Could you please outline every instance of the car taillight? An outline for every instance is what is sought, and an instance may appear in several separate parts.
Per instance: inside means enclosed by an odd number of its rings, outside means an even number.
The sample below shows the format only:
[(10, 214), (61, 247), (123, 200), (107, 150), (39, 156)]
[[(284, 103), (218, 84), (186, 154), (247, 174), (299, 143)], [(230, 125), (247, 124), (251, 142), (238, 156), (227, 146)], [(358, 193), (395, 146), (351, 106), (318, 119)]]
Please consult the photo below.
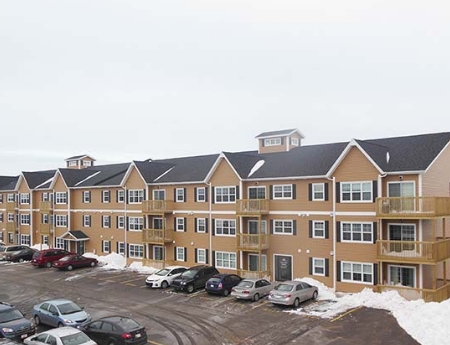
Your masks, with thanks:
[(130, 333), (123, 333), (121, 336), (122, 338), (128, 340), (128, 339), (132, 339), (132, 337)]
[(223, 286), (221, 282), (218, 286), (218, 287), (220, 290)]
[(247, 294), (251, 293), (250, 292), (249, 290), (245, 290), (243, 291), (242, 292), (242, 293)]
[(284, 296), (285, 298), (289, 298), (293, 295), (289, 294), (285, 294)]

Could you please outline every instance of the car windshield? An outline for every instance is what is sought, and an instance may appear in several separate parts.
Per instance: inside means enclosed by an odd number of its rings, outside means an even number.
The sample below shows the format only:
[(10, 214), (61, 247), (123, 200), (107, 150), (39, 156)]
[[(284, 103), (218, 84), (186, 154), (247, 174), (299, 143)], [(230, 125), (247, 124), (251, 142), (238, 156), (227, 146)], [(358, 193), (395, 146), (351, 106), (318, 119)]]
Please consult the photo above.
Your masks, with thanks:
[(73, 334), (67, 335), (69, 336), (64, 336), (60, 338), (61, 340), (64, 345), (79, 345), (87, 343), (90, 341), (90, 338), (84, 333), (80, 331), (80, 332)]
[(283, 283), (275, 287), (275, 290), (282, 291), (292, 291), (293, 287), (293, 285), (289, 284), (283, 284)]
[(60, 305), (58, 305), (58, 309), (59, 309), (61, 314), (65, 315), (75, 313), (83, 310), (79, 307), (79, 306), (72, 302), (68, 302)]
[(188, 270), (184, 272), (180, 275), (183, 277), (188, 278), (192, 278), (196, 275), (198, 271), (196, 270)]
[(6, 251), (6, 247), (4, 246), (0, 246), (0, 252), (5, 252)]
[(243, 288), (251, 288), (253, 286), (253, 282), (249, 281), (244, 281), (246, 280), (242, 281), (236, 286)]
[(0, 323), (9, 322), (15, 320), (22, 319), (23, 317), (19, 310), (15, 309), (11, 309), (0, 313)]
[(162, 269), (160, 270), (153, 274), (160, 276), (165, 276), (171, 271), (168, 269)]
[(221, 281), (221, 278), (215, 277), (213, 277), (209, 279), (209, 282), (212, 282), (217, 283)]

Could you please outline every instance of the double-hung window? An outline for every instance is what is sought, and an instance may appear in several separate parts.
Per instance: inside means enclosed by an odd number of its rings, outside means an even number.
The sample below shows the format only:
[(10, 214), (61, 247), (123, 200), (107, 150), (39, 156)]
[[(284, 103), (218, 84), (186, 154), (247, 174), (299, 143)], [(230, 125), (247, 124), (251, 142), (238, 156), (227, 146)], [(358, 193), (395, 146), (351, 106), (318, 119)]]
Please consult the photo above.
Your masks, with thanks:
[(103, 246), (102, 251), (104, 253), (110, 253), (111, 251), (111, 242), (109, 241), (102, 241), (102, 248)]
[(264, 186), (259, 186), (257, 187), (249, 187), (248, 189), (248, 193), (249, 199), (265, 199), (266, 197), (266, 187)]
[(293, 234), (293, 221), (291, 220), (274, 220), (273, 223), (273, 233), (276, 234)]
[(312, 200), (315, 201), (324, 201), (325, 199), (325, 184), (323, 183), (313, 183), (312, 186)]
[(20, 221), (21, 225), (30, 225), (30, 214), (21, 214), (20, 217)]
[(67, 215), (56, 215), (55, 218), (55, 223), (56, 227), (67, 227)]
[(83, 191), (83, 203), (90, 203), (91, 201), (91, 192), (89, 191)]
[(216, 251), (215, 254), (215, 265), (217, 268), (230, 269), (236, 269), (236, 253), (230, 252), (222, 252)]
[(144, 197), (144, 190), (140, 189), (136, 190), (128, 190), (128, 203), (132, 204), (135, 203), (140, 203), (143, 201)]
[(90, 227), (91, 225), (91, 216), (89, 215), (83, 215), (83, 227)]
[(273, 199), (292, 199), (293, 197), (293, 188), (292, 184), (287, 184), (289, 185), (274, 185), (273, 188)]
[(206, 250), (207, 249), (198, 248), (196, 251), (196, 263), (200, 263), (204, 264), (207, 263)]
[(102, 203), (110, 203), (110, 192), (109, 190), (106, 190), (102, 191)]
[(313, 275), (321, 276), (325, 276), (325, 259), (321, 258), (313, 258), (312, 261), (312, 271)]
[(111, 217), (107, 215), (103, 215), (105, 216), (102, 216), (102, 227), (105, 228), (110, 228), (111, 224), (110, 225), (111, 221)]
[(120, 203), (124, 203), (125, 198), (125, 194), (124, 190), (117, 190), (117, 202)]
[(215, 203), (234, 203), (236, 200), (236, 187), (234, 186), (230, 186), (228, 187), (215, 187)]
[(373, 243), (373, 223), (365, 223), (341, 222), (341, 242), (354, 242)]
[(185, 188), (176, 188), (175, 191), (175, 201), (178, 202), (185, 202)]
[(20, 193), (20, 204), (29, 204), (30, 202), (30, 194), (28, 193)]
[(235, 236), (236, 234), (236, 220), (216, 219), (215, 222), (215, 233), (216, 235), (229, 236)]
[(186, 261), (186, 248), (182, 247), (176, 247), (176, 256), (175, 260), (178, 261)]
[(56, 204), (67, 204), (67, 192), (56, 192), (55, 195), (55, 200)]
[(198, 187), (195, 192), (196, 194), (196, 201), (199, 202), (205, 202), (206, 200), (206, 188), (204, 187)]
[(343, 281), (357, 283), (373, 284), (374, 276), (374, 265), (371, 263), (365, 263), (345, 262), (341, 262), (341, 280)]
[(199, 233), (205, 233), (206, 231), (206, 218), (197, 218), (196, 221), (196, 231)]
[(131, 244), (130, 242), (129, 246), (129, 250), (128, 250), (130, 259), (131, 258), (143, 258), (143, 253), (144, 249), (143, 245), (137, 244)]
[(312, 232), (313, 238), (325, 238), (325, 221), (312, 221)]
[(131, 230), (142, 230), (143, 228), (143, 217), (129, 217), (128, 220), (128, 229)]
[(341, 202), (372, 202), (372, 184), (371, 180), (366, 182), (341, 182)]
[(186, 222), (185, 218), (181, 217), (176, 217), (176, 231), (179, 231), (184, 232), (186, 229)]
[(120, 229), (124, 229), (124, 225), (125, 223), (124, 218), (126, 217), (122, 216), (118, 216), (117, 219), (117, 228)]

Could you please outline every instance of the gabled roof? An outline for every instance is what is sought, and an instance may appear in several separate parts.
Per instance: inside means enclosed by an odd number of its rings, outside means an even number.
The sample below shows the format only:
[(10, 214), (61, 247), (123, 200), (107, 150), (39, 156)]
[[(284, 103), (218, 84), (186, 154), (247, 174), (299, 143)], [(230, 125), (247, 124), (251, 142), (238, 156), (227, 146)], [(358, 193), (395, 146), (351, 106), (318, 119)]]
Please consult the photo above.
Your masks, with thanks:
[(296, 132), (303, 138), (304, 138), (304, 135), (297, 129), (288, 129), (284, 130), (280, 130), (276, 131), (264, 132), (260, 134), (255, 137), (257, 139), (267, 138), (277, 136), (287, 136), (292, 134)]
[(128, 168), (131, 163), (120, 163), (116, 164), (112, 164), (90, 167), (83, 169), (73, 169), (63, 168), (59, 169), (62, 177), (68, 187), (86, 187), (84, 188), (103, 186), (120, 186), (124, 176)]
[[(39, 188), (45, 188), (42, 184), (47, 181), (48, 181), (53, 177), (55, 176), (56, 170), (50, 170), (46, 171), (24, 172), (22, 174), (30, 189), (34, 189), (39, 186)], [(48, 185), (50, 185), (50, 182), (48, 182)]]
[(19, 178), (19, 176), (0, 176), (0, 190), (3, 191), (11, 191), (15, 190), (17, 182)]
[(66, 159), (65, 160), (65, 161), (69, 161), (81, 159), (87, 157), (95, 161), (95, 160), (92, 156), (85, 154), (83, 155), (79, 155), (70, 157)]

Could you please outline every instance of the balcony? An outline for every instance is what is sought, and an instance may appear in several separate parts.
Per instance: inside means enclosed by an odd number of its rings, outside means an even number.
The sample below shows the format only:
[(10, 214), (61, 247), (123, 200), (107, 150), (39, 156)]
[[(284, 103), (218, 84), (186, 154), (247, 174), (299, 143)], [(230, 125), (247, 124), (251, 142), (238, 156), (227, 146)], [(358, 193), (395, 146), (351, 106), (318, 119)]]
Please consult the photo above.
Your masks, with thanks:
[(18, 224), (15, 222), (7, 222), (6, 225), (6, 231), (9, 232), (14, 232), (18, 231)]
[(441, 282), (441, 286), (436, 289), (426, 289), (414, 288), (406, 286), (396, 285), (378, 285), (375, 290), (378, 292), (392, 291), (396, 291), (403, 297), (408, 300), (413, 300), (422, 299), (426, 302), (441, 302), (449, 298), (450, 298), (450, 283), (444, 284), (444, 282)]
[(384, 197), (376, 199), (376, 214), (378, 218), (395, 219), (414, 218), (414, 219), (450, 216), (450, 197)]
[(174, 230), (170, 229), (145, 229), (143, 230), (142, 231), (142, 242), (144, 243), (155, 244), (159, 244), (159, 245), (173, 242), (174, 234)]
[(50, 235), (51, 231), (51, 225), (49, 224), (39, 224), (39, 231), (41, 235), (48, 235), (46, 236)]
[(174, 203), (173, 201), (165, 200), (145, 200), (143, 201), (142, 202), (142, 212), (145, 214), (158, 214), (156, 215), (167, 213), (172, 213), (173, 211), (173, 207)]
[(407, 241), (402, 241), (380, 240), (377, 241), (377, 259), (380, 261), (385, 261), (403, 263), (428, 264), (435, 264), (450, 258), (450, 239), (445, 239), (433, 242)]
[(268, 271), (253, 271), (237, 269), (237, 274), (243, 278), (253, 279), (258, 278), (265, 278), (271, 280), (270, 277), (270, 272)]
[(267, 250), (269, 247), (269, 234), (249, 234), (237, 233), (237, 249), (245, 251), (254, 251)]
[(53, 202), (51, 201), (40, 201), (39, 206), (40, 212), (43, 213), (48, 213), (52, 211), (53, 209)]
[(236, 201), (236, 214), (239, 216), (256, 216), (265, 215), (269, 213), (269, 199), (240, 199)]
[(17, 203), (13, 201), (10, 201), (6, 202), (6, 210), (7, 212), (11, 212), (15, 211), (15, 210), (17, 207)]

